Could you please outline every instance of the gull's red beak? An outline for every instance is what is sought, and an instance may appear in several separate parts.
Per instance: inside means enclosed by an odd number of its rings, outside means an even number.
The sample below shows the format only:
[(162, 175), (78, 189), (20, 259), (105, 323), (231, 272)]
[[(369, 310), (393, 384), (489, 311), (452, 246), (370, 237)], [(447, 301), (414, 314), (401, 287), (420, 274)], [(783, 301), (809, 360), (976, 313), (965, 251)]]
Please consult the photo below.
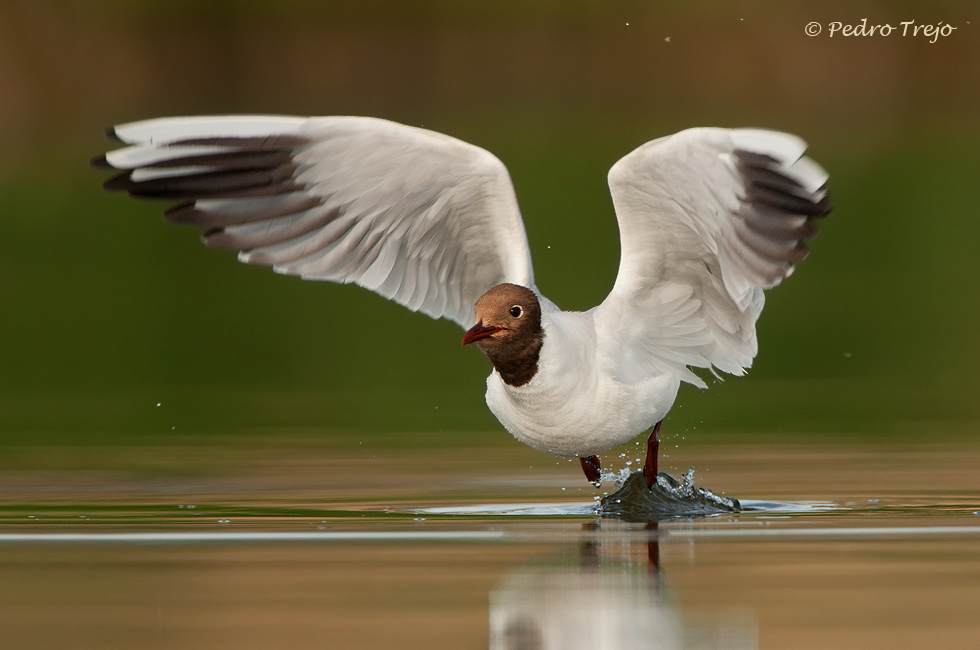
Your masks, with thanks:
[(466, 345), (490, 336), (503, 328), (495, 326), (484, 326), (481, 320), (475, 326), (466, 331), (462, 339), (462, 345)]

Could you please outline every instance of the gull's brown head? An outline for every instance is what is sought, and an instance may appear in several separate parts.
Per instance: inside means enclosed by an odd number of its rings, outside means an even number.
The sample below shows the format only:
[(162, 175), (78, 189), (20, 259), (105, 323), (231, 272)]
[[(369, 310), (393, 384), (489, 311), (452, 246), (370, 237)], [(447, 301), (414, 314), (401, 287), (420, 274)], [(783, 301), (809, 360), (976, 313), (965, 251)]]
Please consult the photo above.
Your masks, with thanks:
[(516, 387), (525, 384), (536, 374), (538, 359), (543, 340), (540, 303), (534, 292), (525, 287), (512, 284), (500, 284), (490, 289), (477, 300), (475, 307), (477, 323), (465, 333), (462, 342), (463, 346), (475, 342), (490, 359), (505, 382)]

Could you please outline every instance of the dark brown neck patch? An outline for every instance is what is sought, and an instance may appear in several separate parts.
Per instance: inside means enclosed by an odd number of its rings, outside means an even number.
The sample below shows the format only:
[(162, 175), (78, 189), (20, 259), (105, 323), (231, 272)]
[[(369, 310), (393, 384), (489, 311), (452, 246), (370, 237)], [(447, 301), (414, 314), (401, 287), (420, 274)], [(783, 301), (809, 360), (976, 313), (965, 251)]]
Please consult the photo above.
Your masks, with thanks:
[(530, 335), (518, 340), (509, 341), (502, 345), (486, 340), (477, 343), (491, 361), (505, 383), (512, 386), (517, 387), (525, 385), (534, 377), (538, 370), (540, 351), (543, 344), (543, 331), (539, 324), (536, 330), (526, 333)]

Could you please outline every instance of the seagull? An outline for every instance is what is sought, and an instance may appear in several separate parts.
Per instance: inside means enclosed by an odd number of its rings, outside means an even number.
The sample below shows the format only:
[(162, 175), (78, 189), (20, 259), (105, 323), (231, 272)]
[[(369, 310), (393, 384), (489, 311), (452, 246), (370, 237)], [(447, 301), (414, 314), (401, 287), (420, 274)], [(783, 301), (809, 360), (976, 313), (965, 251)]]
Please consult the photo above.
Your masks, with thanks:
[(804, 243), (816, 235), (815, 220), (830, 213), (826, 171), (804, 154), (807, 144), (795, 135), (760, 129), (693, 128), (645, 143), (614, 164), (607, 177), (620, 232), (621, 259), (614, 285), (602, 303), (586, 312), (563, 311), (541, 294), (534, 282), (529, 246), (512, 183), (503, 162), (484, 149), (440, 133), (367, 116), (310, 117), (229, 115), (150, 119), (111, 127), (106, 134), (125, 145), (93, 160), (93, 165), (120, 170), (103, 187), (135, 196), (178, 201), (164, 213), (167, 221), (202, 226), (205, 245), (237, 250), (240, 262), (270, 266), (277, 273), (362, 286), (415, 311), (454, 321), (466, 330), (461, 344), (476, 344), (493, 364), (486, 391), (486, 404), (508, 432), (531, 447), (558, 456), (579, 459), (586, 478), (597, 486), (602, 476), (598, 454), (650, 431), (643, 473), (649, 488), (656, 481), (661, 425), (682, 383), (708, 387), (691, 368), (742, 376), (758, 352), (755, 325), (764, 305), (764, 291), (780, 283), (808, 253)]

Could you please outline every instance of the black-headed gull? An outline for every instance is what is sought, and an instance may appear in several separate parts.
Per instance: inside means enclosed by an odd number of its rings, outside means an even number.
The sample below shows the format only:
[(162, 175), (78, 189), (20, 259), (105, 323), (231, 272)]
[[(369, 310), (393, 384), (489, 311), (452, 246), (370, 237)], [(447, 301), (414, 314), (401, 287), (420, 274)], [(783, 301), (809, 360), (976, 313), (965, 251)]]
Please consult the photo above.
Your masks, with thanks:
[(206, 245), (238, 249), (241, 262), (271, 265), (276, 272), (363, 286), (431, 318), (449, 318), (467, 329), (462, 343), (476, 342), (493, 363), (486, 396), (489, 408), (512, 435), (538, 450), (579, 459), (588, 480), (600, 480), (599, 454), (650, 429), (644, 473), (649, 486), (656, 480), (660, 423), (671, 407), (682, 381), (706, 388), (691, 366), (741, 375), (757, 353), (755, 324), (764, 304), (763, 290), (777, 285), (807, 253), (802, 243), (815, 235), (814, 219), (830, 213), (825, 171), (803, 154), (807, 145), (795, 136), (766, 130), (696, 128), (646, 143), (616, 163), (607, 176), (621, 233), (621, 262), (613, 289), (601, 304), (586, 312), (564, 312), (540, 294), (534, 282), (529, 248), (511, 181), (504, 165), (488, 151), (441, 134), (372, 117), (210, 116), (154, 119), (117, 126), (108, 133), (129, 146), (110, 152), (95, 163), (124, 171), (106, 182), (104, 187), (144, 197), (181, 200), (165, 212), (167, 220), (203, 226)]

